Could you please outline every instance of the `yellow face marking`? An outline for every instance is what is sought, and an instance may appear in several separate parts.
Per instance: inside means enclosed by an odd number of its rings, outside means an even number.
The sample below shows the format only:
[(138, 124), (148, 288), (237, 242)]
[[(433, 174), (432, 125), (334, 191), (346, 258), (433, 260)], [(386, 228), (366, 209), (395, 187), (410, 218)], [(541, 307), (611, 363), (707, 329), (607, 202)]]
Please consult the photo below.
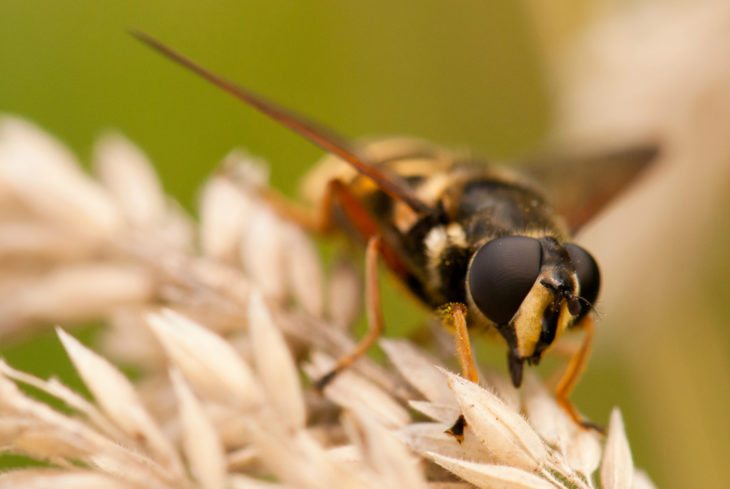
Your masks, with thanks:
[(551, 345), (546, 349), (546, 351), (550, 349), (560, 337), (565, 330), (572, 324), (574, 318), (568, 309), (567, 303), (563, 302), (561, 309), (560, 315), (558, 321), (556, 334), (555, 339)]
[(523, 358), (532, 356), (535, 350), (536, 345), (540, 337), (542, 328), (542, 321), (545, 308), (552, 302), (553, 298), (552, 293), (540, 283), (540, 277), (538, 277), (526, 297), (513, 321), (517, 343), (517, 352), (519, 356)]
[[(522, 304), (513, 321), (517, 343), (517, 351), (520, 357), (525, 358), (533, 355), (541, 334), (543, 317), (545, 309), (553, 300), (553, 294), (540, 283), (543, 276), (542, 273), (535, 282)], [(555, 338), (551, 346), (571, 324), (574, 318), (568, 310), (567, 303), (563, 301), (558, 319)]]

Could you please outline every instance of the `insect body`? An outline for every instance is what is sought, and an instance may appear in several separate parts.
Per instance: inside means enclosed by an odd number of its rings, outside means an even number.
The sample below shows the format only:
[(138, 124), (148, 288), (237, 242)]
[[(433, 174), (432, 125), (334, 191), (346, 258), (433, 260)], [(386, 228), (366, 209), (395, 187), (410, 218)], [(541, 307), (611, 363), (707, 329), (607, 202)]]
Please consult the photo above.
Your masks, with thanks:
[[(276, 195), (268, 195), (272, 204), (287, 216), (305, 226), (324, 233), (342, 229), (367, 243), (366, 266), (367, 305), (370, 331), (351, 353), (339, 360), (333, 370), (316, 383), (321, 388), (366, 351), (383, 329), (376, 275), (378, 258), (382, 258), (394, 274), (426, 305), (440, 313), (445, 324), (456, 330), (456, 345), (464, 376), (477, 381), (469, 340), (469, 328), (496, 330), (507, 345), (508, 366), (514, 386), (521, 385), (524, 363), (537, 364), (546, 350), (569, 328), (586, 330), (583, 345), (576, 351), (556, 389), (556, 398), (576, 421), (583, 422), (567, 399), (587, 360), (593, 331), (591, 310), (600, 286), (600, 273), (595, 260), (585, 249), (571, 242), (569, 237), (640, 173), (656, 155), (655, 146), (635, 146), (621, 151), (534, 161), (522, 166), (520, 173), (415, 140), (385, 140), (355, 147), (337, 136), (267, 100), (208, 71), (145, 34), (133, 33), (141, 41), (313, 142), (336, 157), (328, 166), (348, 164), (349, 173), (338, 170), (323, 180), (315, 197), (320, 203), (320, 214), (311, 220)], [(555, 191), (549, 198), (532, 179), (545, 181)]]
[[(564, 332), (587, 314), (598, 293), (600, 274), (595, 260), (582, 248), (570, 242), (566, 223), (556, 214), (543, 193), (533, 182), (513, 171), (420, 141), (399, 139), (370, 143), (362, 150), (386, 173), (399, 176), (432, 211), (419, 214), (384, 192), (366, 177), (353, 172), (329, 172), (345, 183), (375, 222), (374, 228), (392, 254), (389, 265), (403, 283), (425, 304), (436, 310), (452, 302), (466, 305), (469, 328), (494, 328), (507, 342), (510, 371), (515, 387), (521, 384), (523, 362), (538, 363), (544, 351)], [(339, 226), (348, 230), (353, 224), (339, 208)]]

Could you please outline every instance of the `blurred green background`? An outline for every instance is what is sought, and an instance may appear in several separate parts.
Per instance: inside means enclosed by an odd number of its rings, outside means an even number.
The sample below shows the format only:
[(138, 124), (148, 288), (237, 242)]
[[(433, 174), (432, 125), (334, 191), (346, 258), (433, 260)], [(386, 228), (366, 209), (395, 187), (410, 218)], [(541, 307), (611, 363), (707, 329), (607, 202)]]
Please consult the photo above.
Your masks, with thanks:
[[(126, 34), (128, 27), (146, 31), (224, 75), (353, 137), (372, 135), (414, 135), (448, 145), (466, 146), (495, 159), (515, 158), (535, 150), (549, 131), (551, 106), (543, 74), (542, 52), (522, 3), (475, 0), (428, 0), (349, 2), (326, 0), (307, 2), (267, 0), (201, 2), (187, 1), (126, 2), (4, 0), (0, 9), (0, 111), (32, 119), (67, 143), (86, 164), (95, 137), (106, 128), (118, 128), (145, 150), (153, 160), (167, 189), (193, 212), (199, 184), (229, 150), (238, 146), (264, 158), (271, 164), (273, 185), (293, 195), (299, 178), (322, 154), (315, 148), (140, 45)], [(646, 400), (631, 381), (632, 373), (621, 362), (604, 356), (593, 362), (574, 399), (591, 420), (604, 421), (615, 404), (623, 409), (637, 465), (646, 468), (659, 487), (676, 487), (669, 464), (683, 459), (681, 439), (668, 458), (643, 422)], [(69, 380), (74, 378), (57, 341), (48, 335), (30, 344), (5, 346), (4, 353), (13, 364), (44, 375), (54, 372)], [(391, 333), (420, 322), (420, 314), (397, 293), (391, 295), (385, 310)], [(487, 348), (486, 357), (494, 356), (501, 369), (504, 354)], [(726, 294), (707, 307), (725, 308)]]

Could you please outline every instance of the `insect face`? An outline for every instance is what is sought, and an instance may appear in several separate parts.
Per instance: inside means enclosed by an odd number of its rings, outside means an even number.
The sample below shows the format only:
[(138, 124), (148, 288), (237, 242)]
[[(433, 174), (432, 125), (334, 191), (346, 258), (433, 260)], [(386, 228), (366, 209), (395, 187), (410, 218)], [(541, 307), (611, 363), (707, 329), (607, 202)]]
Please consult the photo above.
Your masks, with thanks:
[(597, 264), (590, 254), (582, 248), (572, 243), (563, 245), (551, 237), (535, 238), (524, 236), (506, 236), (493, 239), (480, 247), (472, 257), (467, 274), (467, 289), (470, 303), (499, 331), (508, 344), (509, 366), (513, 382), (517, 386), (521, 384), (523, 362), (538, 363), (544, 351), (569, 327), (589, 311), (598, 294), (600, 283), (600, 274)]

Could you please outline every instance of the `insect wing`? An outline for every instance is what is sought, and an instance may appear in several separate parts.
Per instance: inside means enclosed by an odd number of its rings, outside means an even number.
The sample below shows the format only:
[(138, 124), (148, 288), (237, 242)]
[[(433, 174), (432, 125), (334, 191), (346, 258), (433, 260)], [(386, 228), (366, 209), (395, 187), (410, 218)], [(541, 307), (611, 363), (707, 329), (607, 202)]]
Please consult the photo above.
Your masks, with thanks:
[(646, 144), (628, 147), (623, 149), (598, 153), (541, 157), (527, 161), (519, 167), (527, 175), (543, 186), (556, 211), (565, 218), (571, 232), (575, 233), (621, 193), (646, 172), (658, 158), (659, 150), (658, 145)]

